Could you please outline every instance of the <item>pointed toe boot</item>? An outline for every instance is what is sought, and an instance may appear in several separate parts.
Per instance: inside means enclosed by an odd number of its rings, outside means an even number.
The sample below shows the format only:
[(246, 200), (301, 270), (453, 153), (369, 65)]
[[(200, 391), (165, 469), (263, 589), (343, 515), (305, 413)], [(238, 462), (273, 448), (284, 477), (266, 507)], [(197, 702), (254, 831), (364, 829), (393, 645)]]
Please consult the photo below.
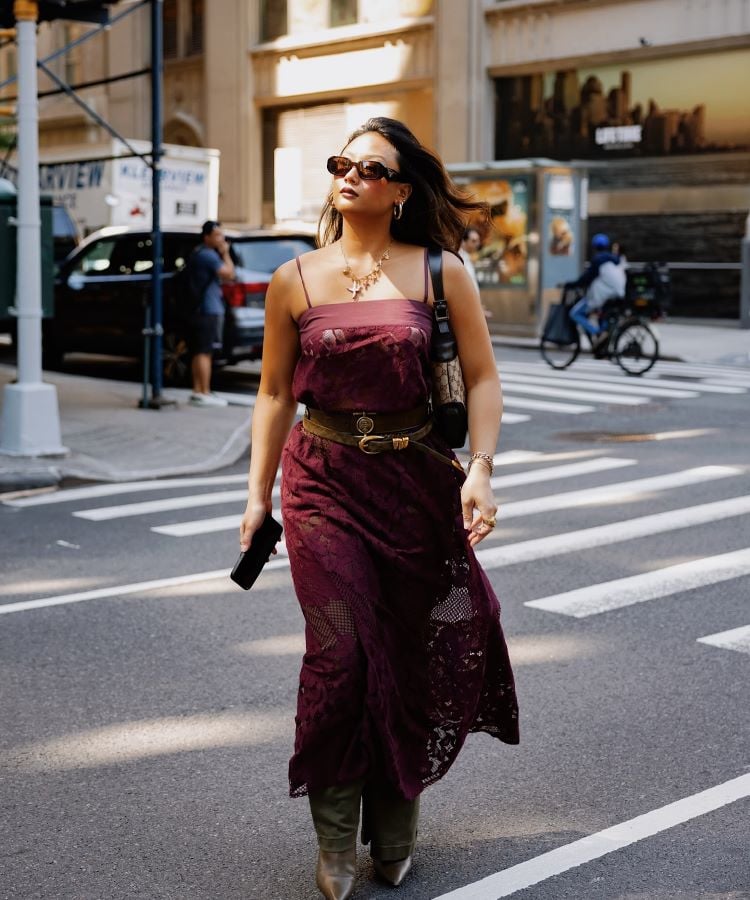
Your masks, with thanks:
[(375, 871), (380, 878), (393, 886), (399, 886), (402, 882), (412, 867), (413, 857), (410, 855), (404, 859), (395, 861), (382, 861), (375, 859), (373, 861)]
[(348, 850), (337, 852), (319, 850), (318, 862), (316, 869), (316, 883), (323, 896), (328, 900), (347, 900), (352, 894), (355, 886), (356, 868), (356, 851), (354, 847)]

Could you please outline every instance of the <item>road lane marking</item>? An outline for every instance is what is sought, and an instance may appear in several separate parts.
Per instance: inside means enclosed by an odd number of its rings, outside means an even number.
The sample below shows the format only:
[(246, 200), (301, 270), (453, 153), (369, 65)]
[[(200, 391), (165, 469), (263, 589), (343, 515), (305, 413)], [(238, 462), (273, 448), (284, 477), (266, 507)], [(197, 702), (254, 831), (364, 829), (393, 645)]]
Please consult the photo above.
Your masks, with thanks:
[[(735, 467), (707, 466), (663, 475), (626, 481), (589, 489), (546, 495), (542, 497), (501, 504), (499, 516), (501, 522), (513, 518), (527, 516), (549, 511), (566, 509), (598, 503), (609, 503), (616, 500), (635, 499), (666, 490), (729, 477), (742, 473), (744, 469)], [(174, 537), (186, 537), (238, 529), (242, 515), (237, 514), (158, 526), (149, 529), (156, 533)]]
[[(596, 366), (579, 371), (576, 363), (576, 370), (569, 375), (564, 371), (554, 370), (541, 363), (514, 362), (501, 364), (498, 368), (502, 381), (505, 372), (522, 375), (529, 373), (541, 376), (542, 372), (564, 384), (569, 376), (598, 383), (633, 384), (633, 377), (622, 374), (617, 374), (614, 370), (597, 368)], [(704, 393), (731, 394), (747, 394), (750, 383), (746, 386), (722, 383), (688, 382), (683, 380), (665, 379), (650, 373), (640, 377), (637, 385), (644, 384), (643, 392), (650, 391), (653, 384), (661, 388), (673, 388)]]
[(247, 488), (239, 490), (207, 493), (203, 494), (164, 498), (157, 500), (114, 506), (94, 508), (87, 510), (73, 511), (72, 515), (76, 517), (91, 521), (105, 521), (155, 513), (213, 505), (232, 502), (240, 502), (247, 499)]
[(576, 618), (583, 618), (692, 590), (697, 588), (738, 578), (750, 574), (750, 548), (711, 557), (707, 557), (608, 582), (597, 584), (526, 602), (525, 606)]
[(477, 560), (486, 568), (496, 568), (576, 552), (587, 551), (594, 548), (717, 521), (750, 513), (750, 494), (738, 497), (674, 510), (531, 540), (477, 550)]
[(557, 402), (536, 400), (530, 398), (526, 399), (516, 397), (504, 396), (504, 406), (573, 415), (586, 413), (594, 411), (594, 407), (591, 406)]
[[(184, 509), (228, 503), (240, 502), (247, 499), (247, 489), (206, 493), (164, 498), (141, 502), (73, 511), (71, 515), (85, 520), (99, 522)], [(589, 472), (602, 471), (620, 466), (637, 464), (635, 460), (622, 460), (605, 457), (532, 472), (518, 473), (506, 476), (499, 476), (497, 486), (509, 484), (522, 484), (572, 476)], [(276, 486), (271, 496), (279, 496), (280, 488)], [(493, 487), (498, 479), (493, 479)]]
[(693, 795), (671, 803), (576, 841), (562, 846), (470, 884), (434, 898), (434, 900), (498, 900), (645, 839), (738, 801), (750, 797), (750, 774), (746, 774)]
[(493, 477), (490, 482), (492, 488), (497, 489), (543, 482), (596, 473), (636, 465), (638, 460), (605, 456), (578, 462)]
[(650, 494), (672, 489), (725, 478), (741, 474), (744, 470), (739, 467), (717, 466), (704, 466), (663, 475), (630, 480), (577, 491), (566, 492), (501, 504), (498, 516), (501, 525), (506, 519), (600, 503), (609, 503), (616, 500), (641, 498)]
[(614, 393), (604, 393), (600, 390), (580, 389), (575, 388), (571, 389), (563, 387), (547, 385), (543, 386), (533, 384), (524, 380), (514, 381), (507, 378), (504, 383), (504, 397), (515, 397), (518, 393), (560, 398), (591, 403), (601, 403), (632, 406), (643, 405), (650, 402), (648, 397), (636, 396)]
[[(165, 588), (193, 584), (207, 581), (228, 579), (231, 569), (221, 569), (186, 575), (158, 579), (49, 597), (0, 605), (0, 615), (100, 599), (108, 599)], [(288, 558), (277, 560), (271, 560), (264, 566), (264, 572), (272, 569), (288, 567), (289, 563)]]
[[(511, 374), (505, 372), (502, 377), (503, 385), (521, 383), (525, 384), (529, 383), (540, 385), (557, 385), (561, 383), (567, 387), (589, 389), (603, 383), (603, 380), (596, 377), (577, 377), (566, 374), (557, 375)], [(675, 399), (689, 399), (699, 397), (699, 392), (691, 390), (661, 388), (640, 382), (636, 384), (621, 384), (613, 379), (605, 383), (608, 392), (616, 393), (641, 395), (647, 393), (648, 395)]]
[(731, 650), (750, 654), (750, 625), (748, 625), (722, 632), (698, 638), (698, 642), (724, 649)]
[(504, 410), (502, 414), (501, 424), (508, 425), (517, 424), (529, 421), (531, 417), (526, 415), (508, 412)]
[(180, 478), (161, 480), (135, 481), (123, 483), (96, 485), (88, 487), (65, 489), (49, 495), (4, 501), (4, 505), (20, 508), (56, 504), (73, 501), (95, 499), (102, 497), (151, 491), (166, 491), (174, 488), (210, 486), (216, 486), (224, 484), (239, 484), (247, 482), (247, 474), (221, 476)]

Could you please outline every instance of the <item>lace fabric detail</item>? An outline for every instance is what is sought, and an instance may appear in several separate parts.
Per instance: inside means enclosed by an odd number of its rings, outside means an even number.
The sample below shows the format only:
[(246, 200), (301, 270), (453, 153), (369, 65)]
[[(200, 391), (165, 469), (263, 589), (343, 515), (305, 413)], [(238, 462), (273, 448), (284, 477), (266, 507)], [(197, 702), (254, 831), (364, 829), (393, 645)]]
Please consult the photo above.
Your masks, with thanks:
[[(290, 762), (290, 791), (293, 796), (381, 772), (409, 800), (447, 772), (470, 731), (484, 731), (508, 743), (518, 743), (518, 714), (512, 673), (499, 618), (499, 604), (465, 537), (460, 506), (461, 473), (426, 455), (409, 451), (366, 456), (355, 447), (331, 443), (296, 426), (288, 439), (282, 458), (282, 511), (294, 585), (306, 623), (306, 652), (301, 666), (294, 754)], [(313, 306), (300, 326), (301, 354), (293, 380), (296, 399), (325, 410), (397, 411), (412, 408), (430, 395), (430, 310), (410, 300), (399, 303), (373, 301), (322, 312)], [(426, 440), (443, 453), (451, 452), (433, 433)]]

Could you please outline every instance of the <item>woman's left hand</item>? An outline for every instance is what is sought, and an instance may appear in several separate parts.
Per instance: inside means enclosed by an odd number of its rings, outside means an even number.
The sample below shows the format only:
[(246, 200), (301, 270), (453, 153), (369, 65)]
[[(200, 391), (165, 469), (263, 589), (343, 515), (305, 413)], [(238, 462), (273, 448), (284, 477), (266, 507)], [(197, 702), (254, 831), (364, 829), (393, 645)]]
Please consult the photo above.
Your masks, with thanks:
[(497, 507), (490, 483), (489, 473), (486, 467), (480, 463), (475, 463), (471, 468), (462, 487), (461, 492), (464, 526), (469, 533), (469, 544), (473, 547), (493, 531)]

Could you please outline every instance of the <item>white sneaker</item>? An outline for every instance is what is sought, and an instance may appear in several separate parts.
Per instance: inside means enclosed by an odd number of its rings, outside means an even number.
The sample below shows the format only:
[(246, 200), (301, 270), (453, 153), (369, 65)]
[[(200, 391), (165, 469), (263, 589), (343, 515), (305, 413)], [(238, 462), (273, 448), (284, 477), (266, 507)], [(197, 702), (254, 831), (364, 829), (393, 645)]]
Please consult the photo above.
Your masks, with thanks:
[(193, 393), (190, 397), (190, 401), (191, 405), (201, 407), (223, 407), (228, 406), (228, 402), (224, 399), (219, 397), (212, 393), (206, 394)]

